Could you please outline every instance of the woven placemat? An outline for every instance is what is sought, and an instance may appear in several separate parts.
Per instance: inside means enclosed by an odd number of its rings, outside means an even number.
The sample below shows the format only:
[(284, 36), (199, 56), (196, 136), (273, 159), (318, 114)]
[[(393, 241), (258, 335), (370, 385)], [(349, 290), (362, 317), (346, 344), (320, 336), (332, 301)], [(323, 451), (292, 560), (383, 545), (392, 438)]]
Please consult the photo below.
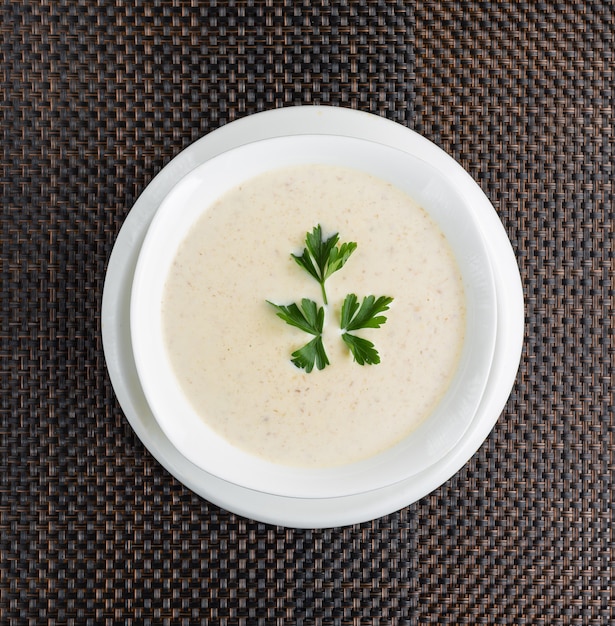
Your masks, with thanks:
[[(0, 7), (2, 170), (0, 361), (2, 384), (0, 412), (0, 624), (431, 624), (615, 624), (612, 361), (615, 110), (615, 13), (608, 2), (428, 2), (368, 1), (315, 2), (147, 0), (4, 1)], [(447, 483), (414, 505), (370, 523), (319, 531), (276, 528), (235, 516), (199, 498), (172, 478), (141, 445), (123, 416), (106, 373), (100, 334), (100, 303), (107, 259), (126, 214), (144, 187), (169, 160), (196, 139), (226, 123), (258, 111), (304, 103), (323, 103), (367, 110), (422, 132), (465, 166), (492, 200), (512, 241), (520, 265), (526, 299), (526, 342), (517, 383), (495, 430), (471, 461)]]

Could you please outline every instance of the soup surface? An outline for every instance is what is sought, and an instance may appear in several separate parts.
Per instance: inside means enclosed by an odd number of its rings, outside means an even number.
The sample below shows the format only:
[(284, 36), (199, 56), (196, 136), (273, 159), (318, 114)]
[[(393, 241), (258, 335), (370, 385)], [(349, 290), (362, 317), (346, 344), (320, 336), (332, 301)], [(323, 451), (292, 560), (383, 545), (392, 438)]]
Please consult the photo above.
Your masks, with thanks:
[[(187, 397), (204, 420), (230, 442), (256, 455), (286, 465), (320, 467), (340, 465), (367, 458), (397, 443), (424, 420), (448, 388), (458, 362), (465, 330), (465, 301), (460, 272), (444, 235), (424, 211), (395, 186), (355, 170), (319, 165), (307, 165), (276, 170), (255, 178), (227, 193), (205, 212), (181, 245), (166, 282), (162, 310), (166, 346), (176, 375)], [(341, 242), (357, 242), (357, 248), (343, 267), (326, 281), (328, 301), (323, 339), (330, 366), (307, 373), (290, 362), (291, 354), (313, 337), (281, 320), (267, 300), (284, 306), (307, 297), (322, 305), (320, 285), (290, 257), (303, 252), (306, 233), (320, 223), (326, 238), (338, 231)], [(380, 364), (358, 366), (340, 336), (339, 315), (344, 298), (348, 294), (394, 297), (382, 328), (361, 330), (354, 333), (372, 341), (380, 354)]]

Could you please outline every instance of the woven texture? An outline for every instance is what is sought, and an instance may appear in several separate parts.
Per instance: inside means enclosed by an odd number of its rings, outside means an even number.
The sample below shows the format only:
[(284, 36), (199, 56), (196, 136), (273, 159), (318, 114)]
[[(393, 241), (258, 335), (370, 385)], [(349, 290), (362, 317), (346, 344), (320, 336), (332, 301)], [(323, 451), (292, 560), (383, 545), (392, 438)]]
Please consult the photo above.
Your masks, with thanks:
[[(613, 347), (613, 247), (615, 131), (615, 13), (610, 2), (496, 2), (308, 1), (4, 0), (0, 8), (2, 172), (0, 355), (0, 624), (21, 624), (418, 624), (605, 625), (615, 623)], [(235, 516), (197, 497), (161, 468), (136, 438), (122, 413), (106, 373), (100, 333), (100, 303), (107, 259), (128, 210), (153, 176), (184, 147), (223, 124), (259, 111), (302, 103), (327, 103), (372, 112), (417, 130), (452, 155), (473, 175), (495, 206), (516, 251), (526, 298), (526, 341), (516, 386), (494, 431), (468, 464), (435, 492), (403, 510), (370, 523), (318, 531), (275, 528)]]

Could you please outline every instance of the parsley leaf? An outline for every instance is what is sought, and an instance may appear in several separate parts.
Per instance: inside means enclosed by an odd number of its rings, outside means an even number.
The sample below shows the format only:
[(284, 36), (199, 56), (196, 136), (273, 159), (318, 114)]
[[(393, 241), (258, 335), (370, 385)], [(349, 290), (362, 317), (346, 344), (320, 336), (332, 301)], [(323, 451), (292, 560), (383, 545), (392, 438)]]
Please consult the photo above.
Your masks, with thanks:
[(301, 303), (302, 310), (294, 303), (287, 306), (282, 305), (278, 305), (268, 301), (277, 311), (277, 316), (284, 320), (285, 322), (306, 332), (315, 335), (319, 335), (322, 333), (324, 321), (324, 309), (318, 306), (314, 301), (304, 298)]
[(322, 228), (318, 224), (311, 233), (306, 233), (306, 246), (300, 256), (291, 254), (297, 263), (320, 283), (324, 304), (328, 303), (324, 283), (335, 272), (342, 268), (357, 246), (355, 242), (344, 243), (337, 247), (339, 237), (337, 233), (324, 240), (322, 234)]
[(277, 315), (288, 324), (316, 336), (310, 342), (292, 353), (291, 362), (308, 373), (312, 371), (315, 365), (320, 371), (330, 364), (323, 345), (322, 336), (324, 321), (324, 308), (319, 306), (312, 300), (305, 298), (301, 302), (301, 308), (295, 303), (285, 306), (266, 301), (277, 310)]
[(342, 338), (350, 350), (357, 364), (361, 365), (368, 364), (380, 364), (380, 357), (372, 342), (360, 337), (347, 333), (342, 334)]
[(310, 373), (316, 364), (317, 369), (321, 370), (325, 368), (329, 363), (322, 340), (322, 336), (318, 336), (313, 339), (302, 347), (292, 353), (292, 357), (291, 362), (300, 369), (305, 369), (306, 373)]
[(347, 294), (342, 307), (340, 325), (343, 332), (342, 338), (352, 353), (356, 362), (360, 365), (367, 364), (380, 364), (380, 357), (372, 342), (365, 339), (349, 333), (348, 331), (354, 331), (365, 328), (378, 328), (385, 323), (387, 318), (379, 314), (388, 310), (393, 298), (382, 296), (377, 299), (372, 295), (364, 297), (360, 306), (356, 294)]

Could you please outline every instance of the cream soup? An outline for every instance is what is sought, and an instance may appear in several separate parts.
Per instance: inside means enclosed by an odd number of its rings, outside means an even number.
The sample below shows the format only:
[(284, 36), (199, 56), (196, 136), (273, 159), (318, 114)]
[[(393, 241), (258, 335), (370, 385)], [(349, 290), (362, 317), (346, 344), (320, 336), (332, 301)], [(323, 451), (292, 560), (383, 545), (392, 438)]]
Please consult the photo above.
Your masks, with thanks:
[[(167, 279), (162, 306), (165, 342), (173, 368), (185, 394), (202, 418), (231, 443), (256, 455), (281, 464), (309, 467), (336, 466), (367, 458), (397, 443), (424, 420), (445, 393), (458, 363), (465, 330), (465, 299), (460, 273), (446, 239), (427, 213), (396, 187), (358, 171), (340, 167), (307, 165), (280, 169), (261, 175), (227, 193), (205, 212), (181, 244)], [(341, 242), (357, 242), (357, 248), (343, 268), (326, 280), (328, 302), (323, 340), (331, 365), (308, 374), (291, 363), (291, 353), (313, 337), (283, 322), (266, 300), (285, 305), (308, 297), (322, 305), (321, 286), (290, 257), (303, 251), (306, 233), (321, 223), (325, 237), (338, 231)], [(355, 332), (374, 343), (381, 357), (381, 364), (359, 366), (340, 337), (339, 313), (346, 294), (394, 297), (384, 326)]]

